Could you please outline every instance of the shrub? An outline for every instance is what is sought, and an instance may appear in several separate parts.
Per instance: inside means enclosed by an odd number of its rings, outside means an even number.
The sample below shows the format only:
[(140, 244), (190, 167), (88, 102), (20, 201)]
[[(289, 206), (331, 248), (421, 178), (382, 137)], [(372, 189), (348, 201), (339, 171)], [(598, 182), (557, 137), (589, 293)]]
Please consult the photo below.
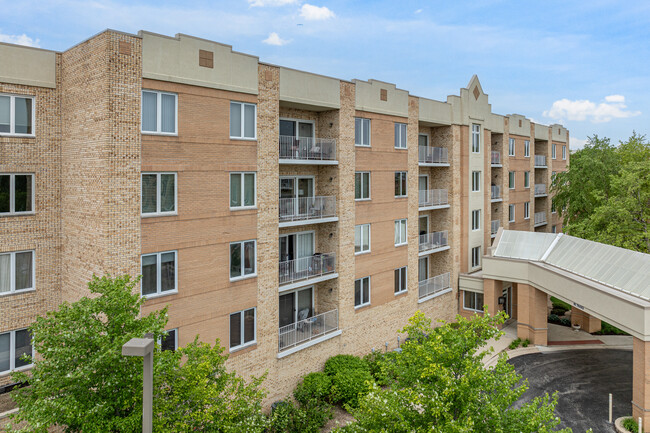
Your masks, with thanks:
[(520, 338), (516, 338), (518, 339), (513, 340), (508, 347), (510, 348), (508, 349), (514, 349), (518, 348), (521, 343), (521, 339)]
[(571, 326), (571, 322), (570, 320), (566, 318), (562, 318), (561, 320), (560, 318), (560, 325), (569, 327)]
[[(625, 418), (622, 423), (622, 426), (626, 429), (633, 433), (639, 433), (637, 421), (634, 418), (630, 417), (629, 418)], [(645, 427), (644, 430), (646, 430)]]
[(384, 363), (391, 360), (394, 356), (394, 351), (389, 354), (384, 354), (380, 352), (374, 352), (366, 355), (363, 359), (368, 366), (370, 372), (373, 377), (378, 384), (383, 386), (388, 385), (389, 381), (389, 377), (388, 376), (382, 367)]
[(293, 403), (283, 400), (273, 404), (271, 416), (271, 433), (319, 433), (321, 428), (331, 417), (331, 410), (330, 406), (322, 402), (319, 404), (313, 400), (308, 404), (297, 407)]
[(568, 311), (563, 308), (553, 308), (551, 311), (551, 315), (563, 316), (566, 312), (566, 311)]
[(553, 308), (560, 308), (566, 310), (564, 311), (568, 311), (572, 309), (571, 305), (554, 297), (551, 297), (551, 300)]
[(548, 317), (548, 322), (551, 323), (559, 324), (561, 320), (558, 316), (559, 315), (554, 314), (550, 314)]
[(368, 364), (358, 357), (351, 355), (346, 355), (342, 354), (331, 357), (325, 362), (324, 371), (327, 375), (333, 376), (340, 372), (348, 370), (362, 370), (371, 373)]
[(331, 396), (333, 402), (348, 406), (354, 408), (358, 407), (359, 399), (369, 393), (373, 386), (374, 380), (368, 369), (348, 369), (337, 372), (333, 377)]
[(294, 391), (294, 398), (301, 404), (305, 405), (314, 400), (321, 402), (325, 401), (329, 395), (331, 390), (332, 380), (330, 376), (323, 372), (312, 372), (303, 377), (303, 381), (298, 385)]
[(623, 331), (606, 322), (601, 322), (601, 330), (598, 331), (592, 334), (601, 335), (630, 335)]
[(522, 347), (528, 347), (529, 343), (530, 345), (530, 340), (528, 339), (524, 339), (522, 343)]

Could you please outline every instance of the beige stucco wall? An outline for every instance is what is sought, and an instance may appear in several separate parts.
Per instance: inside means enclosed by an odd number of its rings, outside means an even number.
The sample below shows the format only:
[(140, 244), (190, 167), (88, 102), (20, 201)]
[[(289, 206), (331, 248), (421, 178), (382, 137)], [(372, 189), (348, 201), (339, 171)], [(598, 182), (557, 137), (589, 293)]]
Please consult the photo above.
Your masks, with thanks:
[(511, 114), (506, 117), (509, 117), (509, 133), (514, 135), (518, 135), (527, 137), (530, 136), (531, 128), (531, 124), (530, 120), (521, 115), (517, 114)]
[(280, 101), (292, 103), (313, 109), (340, 108), (340, 81), (336, 79), (306, 72), (280, 67)]
[(562, 125), (556, 124), (552, 124), (551, 126), (550, 124), (552, 136), (552, 141), (562, 142), (564, 143), (568, 143), (568, 131)]
[(56, 88), (56, 52), (27, 47), (0, 43), (0, 83), (6, 83), (51, 88)]
[[(394, 84), (373, 80), (365, 81), (353, 79), (356, 88), (355, 99), (355, 107), (357, 110), (370, 112), (404, 117), (408, 117), (408, 92), (397, 88)], [(381, 90), (386, 90), (387, 94), (386, 102), (380, 99)]]
[(426, 98), (419, 98), (419, 121), (428, 126), (435, 125), (450, 125), (452, 120), (451, 111), (451, 105), (447, 103)]

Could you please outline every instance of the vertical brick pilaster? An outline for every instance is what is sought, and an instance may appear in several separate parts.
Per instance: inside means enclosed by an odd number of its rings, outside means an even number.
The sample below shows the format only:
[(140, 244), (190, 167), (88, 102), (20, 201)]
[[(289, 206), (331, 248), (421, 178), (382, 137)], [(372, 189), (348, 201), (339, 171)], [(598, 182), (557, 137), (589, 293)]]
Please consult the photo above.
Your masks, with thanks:
[(638, 420), (639, 417), (643, 418), (643, 425), (646, 432), (649, 425), (650, 427), (650, 342), (646, 342), (634, 336), (633, 341), (633, 383), (632, 414), (634, 419)]
[(517, 317), (518, 321), (517, 326), (517, 334), (520, 339), (529, 339), (534, 345), (547, 345), (547, 294), (529, 285), (525, 284), (517, 283), (517, 298), (518, 308)]

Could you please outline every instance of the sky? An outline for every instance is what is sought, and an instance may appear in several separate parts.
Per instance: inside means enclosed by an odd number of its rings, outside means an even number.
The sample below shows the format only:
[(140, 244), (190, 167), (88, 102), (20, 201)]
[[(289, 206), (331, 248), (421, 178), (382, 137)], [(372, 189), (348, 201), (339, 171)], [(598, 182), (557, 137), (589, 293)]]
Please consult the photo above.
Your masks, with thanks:
[(163, 0), (0, 0), (0, 41), (62, 51), (107, 28), (133, 33), (146, 30), (171, 36), (183, 33), (232, 45), (234, 50), (259, 56), (261, 61), (344, 79), (375, 79), (392, 83), (414, 95), (444, 101), (449, 94), (457, 94), (476, 73), (496, 114), (518, 113), (542, 124), (561, 123), (571, 131), (571, 149), (581, 148), (589, 136), (609, 137), (613, 143), (626, 139), (634, 132), (650, 135), (650, 1), (492, 0), (456, 1), (270, 0), (237, 0), (229, 1), (189, 0), (182, 2)]

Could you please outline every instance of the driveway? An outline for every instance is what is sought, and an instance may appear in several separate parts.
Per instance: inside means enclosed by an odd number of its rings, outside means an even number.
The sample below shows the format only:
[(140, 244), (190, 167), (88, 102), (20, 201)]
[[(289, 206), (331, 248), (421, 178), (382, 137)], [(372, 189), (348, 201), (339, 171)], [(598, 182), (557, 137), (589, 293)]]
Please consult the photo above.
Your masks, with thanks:
[(558, 404), (555, 411), (562, 421), (561, 427), (571, 427), (574, 433), (584, 433), (588, 428), (592, 428), (594, 433), (613, 432), (613, 427), (607, 422), (608, 414), (608, 394), (613, 393), (613, 419), (631, 414), (632, 386), (632, 351), (618, 350), (573, 350), (569, 351), (538, 353), (520, 356), (509, 360), (519, 374), (528, 379), (529, 389), (514, 406), (518, 406), (548, 392), (558, 391)]

